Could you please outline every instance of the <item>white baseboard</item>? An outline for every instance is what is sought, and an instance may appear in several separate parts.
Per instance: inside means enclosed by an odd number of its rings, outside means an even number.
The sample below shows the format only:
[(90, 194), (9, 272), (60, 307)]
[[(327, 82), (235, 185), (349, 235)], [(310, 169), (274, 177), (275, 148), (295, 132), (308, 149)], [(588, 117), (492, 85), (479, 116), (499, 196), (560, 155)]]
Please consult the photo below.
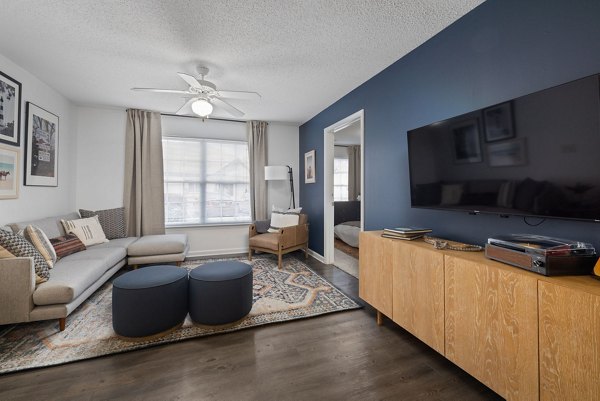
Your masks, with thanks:
[(308, 254), (314, 258), (322, 263), (325, 263), (325, 257), (316, 252), (311, 249), (309, 249), (308, 252)]
[(248, 254), (248, 247), (245, 248), (231, 248), (227, 249), (207, 250), (200, 250), (192, 251), (188, 252), (187, 257), (193, 258), (194, 257), (218, 256), (224, 255)]

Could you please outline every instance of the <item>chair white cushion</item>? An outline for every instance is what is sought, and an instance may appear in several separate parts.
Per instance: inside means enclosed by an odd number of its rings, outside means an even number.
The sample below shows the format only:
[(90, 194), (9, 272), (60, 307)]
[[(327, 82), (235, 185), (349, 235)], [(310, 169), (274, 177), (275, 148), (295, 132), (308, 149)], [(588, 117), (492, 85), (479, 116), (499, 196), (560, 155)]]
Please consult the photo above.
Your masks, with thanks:
[(302, 208), (284, 210), (284, 209), (273, 208), (271, 216), (270, 229), (269, 227), (268, 232), (274, 233), (278, 231), (280, 228), (294, 226), (298, 225), (299, 220), (299, 216), (301, 212)]

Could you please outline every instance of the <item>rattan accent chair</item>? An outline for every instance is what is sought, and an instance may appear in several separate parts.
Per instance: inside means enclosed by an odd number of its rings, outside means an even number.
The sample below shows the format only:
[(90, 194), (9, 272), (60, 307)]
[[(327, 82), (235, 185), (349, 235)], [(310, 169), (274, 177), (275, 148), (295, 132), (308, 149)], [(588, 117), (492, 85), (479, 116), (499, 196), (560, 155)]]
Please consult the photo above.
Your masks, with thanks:
[(249, 227), (249, 249), (248, 260), (252, 260), (253, 251), (265, 252), (278, 255), (278, 268), (282, 269), (282, 256), (290, 252), (302, 249), (307, 259), (308, 255), (308, 218), (306, 214), (299, 214), (299, 225), (281, 228), (276, 232), (272, 233), (267, 231), (270, 225), (270, 220), (256, 221)]

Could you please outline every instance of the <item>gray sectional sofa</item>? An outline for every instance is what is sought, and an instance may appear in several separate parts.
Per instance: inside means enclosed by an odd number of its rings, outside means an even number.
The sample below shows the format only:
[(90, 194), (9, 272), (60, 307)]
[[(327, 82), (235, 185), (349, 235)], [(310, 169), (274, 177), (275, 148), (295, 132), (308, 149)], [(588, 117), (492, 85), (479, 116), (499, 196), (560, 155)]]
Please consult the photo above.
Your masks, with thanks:
[[(114, 239), (102, 244), (90, 246), (85, 250), (65, 257), (57, 261), (51, 272), (49, 280), (36, 286), (33, 262), (32, 258), (20, 258), (0, 259), (0, 325), (5, 324), (54, 319), (59, 319), (60, 330), (64, 330), (67, 316), (121, 268), (128, 263), (128, 249), (140, 239), (140, 244), (132, 247), (136, 256), (130, 255), (135, 264), (144, 263), (180, 262), (184, 260), (189, 248), (186, 235), (178, 234), (177, 235), (151, 236), (150, 241), (133, 237)], [(66, 235), (60, 219), (71, 220), (80, 218), (76, 212), (68, 215), (12, 224), (13, 232), (32, 224), (40, 228), (50, 238)], [(156, 244), (164, 244), (158, 248)]]

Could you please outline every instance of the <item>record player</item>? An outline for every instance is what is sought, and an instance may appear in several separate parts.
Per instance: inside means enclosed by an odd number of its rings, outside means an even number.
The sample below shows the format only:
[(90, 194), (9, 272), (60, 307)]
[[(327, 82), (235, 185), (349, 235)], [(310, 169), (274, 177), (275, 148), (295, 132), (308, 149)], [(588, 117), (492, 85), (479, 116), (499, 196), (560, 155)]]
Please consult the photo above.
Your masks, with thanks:
[(590, 275), (598, 258), (594, 248), (591, 244), (571, 240), (528, 234), (511, 234), (497, 236), (493, 238), (489, 238), (485, 250), (486, 257), (547, 276), (570, 275)]

